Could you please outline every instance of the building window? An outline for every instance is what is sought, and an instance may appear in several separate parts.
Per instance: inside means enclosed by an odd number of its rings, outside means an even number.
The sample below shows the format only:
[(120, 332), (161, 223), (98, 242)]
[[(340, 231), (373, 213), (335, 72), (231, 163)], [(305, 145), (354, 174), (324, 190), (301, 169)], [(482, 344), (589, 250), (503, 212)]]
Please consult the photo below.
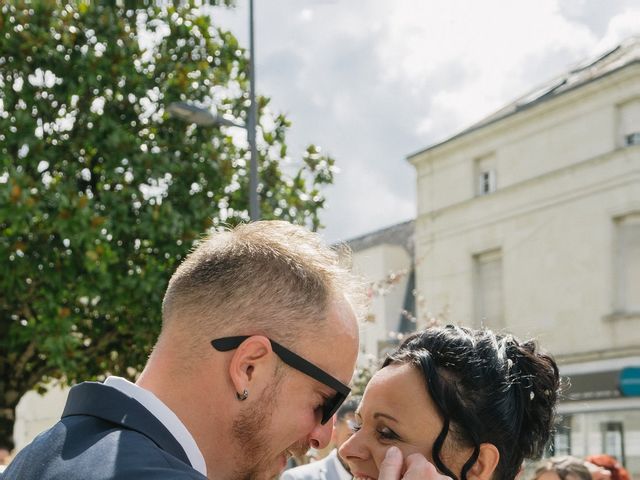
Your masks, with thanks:
[(615, 286), (616, 300), (615, 310), (620, 313), (640, 313), (640, 307), (640, 254), (640, 213), (633, 213), (616, 219), (615, 224), (616, 235), (615, 260)]
[(625, 463), (625, 452), (623, 422), (615, 422), (609, 421), (607, 422), (601, 423), (602, 441), (602, 452), (614, 457), (623, 464)]
[(495, 154), (491, 154), (480, 157), (475, 160), (475, 177), (476, 181), (475, 192), (476, 196), (481, 196), (489, 194), (495, 191), (497, 187), (496, 162)]
[(495, 171), (490, 170), (481, 172), (479, 176), (479, 195), (485, 195), (493, 192), (496, 190)]
[(640, 99), (635, 99), (618, 106), (618, 121), (619, 137), (622, 142), (622, 146), (630, 146), (640, 144)]
[(489, 251), (474, 255), (474, 292), (475, 298), (474, 305), (476, 324), (498, 329), (505, 327), (503, 308), (503, 291), (502, 254), (500, 249)]
[(558, 421), (552, 438), (550, 451), (548, 452), (550, 456), (554, 456), (571, 455), (571, 426), (572, 418), (569, 414), (565, 416), (560, 416)]
[(640, 145), (640, 132), (634, 132), (630, 134), (627, 134), (625, 138), (625, 142), (626, 146), (639, 145)]

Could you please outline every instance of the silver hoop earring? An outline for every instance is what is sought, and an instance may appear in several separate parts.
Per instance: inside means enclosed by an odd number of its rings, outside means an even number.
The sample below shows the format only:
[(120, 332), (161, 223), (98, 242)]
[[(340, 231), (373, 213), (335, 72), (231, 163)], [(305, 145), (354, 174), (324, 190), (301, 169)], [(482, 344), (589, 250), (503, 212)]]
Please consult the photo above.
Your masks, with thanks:
[(247, 400), (249, 393), (247, 389), (244, 389), (242, 393), (238, 393), (236, 392), (237, 399), (241, 401)]

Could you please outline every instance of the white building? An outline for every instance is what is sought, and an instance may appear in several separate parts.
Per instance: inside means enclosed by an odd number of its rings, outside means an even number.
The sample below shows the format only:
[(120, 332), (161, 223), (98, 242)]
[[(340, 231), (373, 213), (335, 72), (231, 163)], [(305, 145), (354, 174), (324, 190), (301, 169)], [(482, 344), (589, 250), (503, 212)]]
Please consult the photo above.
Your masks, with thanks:
[(368, 314), (360, 329), (360, 364), (366, 366), (367, 362), (374, 363), (383, 356), (386, 351), (408, 332), (415, 330), (415, 276), (413, 264), (414, 221), (409, 221), (345, 241), (351, 251), (352, 270), (369, 284), (370, 304)]
[(35, 391), (31, 391), (25, 394), (21, 399), (16, 409), (16, 418), (13, 435), (15, 444), (15, 454), (26, 446), (40, 433), (57, 423), (60, 418), (64, 408), (68, 394), (70, 388), (63, 388), (52, 384), (45, 395), (40, 395)]
[[(445, 141), (408, 157), (418, 174), (418, 214), (416, 225), (417, 286), (435, 310), (448, 309), (451, 322), (507, 330), (522, 337), (536, 336), (561, 364), (561, 374), (570, 376), (572, 384), (560, 409), (564, 428), (556, 434), (556, 452), (578, 455), (609, 453), (619, 457), (637, 478), (640, 474), (640, 396), (625, 396), (619, 391), (621, 370), (640, 366), (640, 38), (632, 39), (594, 60), (575, 69), (523, 97), (475, 125)], [(626, 385), (640, 389), (639, 371), (625, 370), (630, 376)]]

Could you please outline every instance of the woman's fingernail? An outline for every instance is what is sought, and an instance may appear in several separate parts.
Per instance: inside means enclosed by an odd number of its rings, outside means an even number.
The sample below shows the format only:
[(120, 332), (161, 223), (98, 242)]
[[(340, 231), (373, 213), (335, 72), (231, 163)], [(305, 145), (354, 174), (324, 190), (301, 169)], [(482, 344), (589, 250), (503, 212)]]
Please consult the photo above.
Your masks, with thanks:
[(401, 453), (398, 447), (392, 446), (386, 451), (385, 458), (387, 460), (394, 460), (400, 457)]

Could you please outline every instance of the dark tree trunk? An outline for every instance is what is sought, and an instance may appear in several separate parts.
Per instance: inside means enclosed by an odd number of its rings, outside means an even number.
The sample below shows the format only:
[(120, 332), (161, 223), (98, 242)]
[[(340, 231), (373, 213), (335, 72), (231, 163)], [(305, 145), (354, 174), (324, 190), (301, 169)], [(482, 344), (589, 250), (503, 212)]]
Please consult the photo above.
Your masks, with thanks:
[(13, 432), (15, 417), (15, 406), (9, 408), (4, 408), (0, 409), (0, 448), (7, 448), (10, 452), (14, 447)]

